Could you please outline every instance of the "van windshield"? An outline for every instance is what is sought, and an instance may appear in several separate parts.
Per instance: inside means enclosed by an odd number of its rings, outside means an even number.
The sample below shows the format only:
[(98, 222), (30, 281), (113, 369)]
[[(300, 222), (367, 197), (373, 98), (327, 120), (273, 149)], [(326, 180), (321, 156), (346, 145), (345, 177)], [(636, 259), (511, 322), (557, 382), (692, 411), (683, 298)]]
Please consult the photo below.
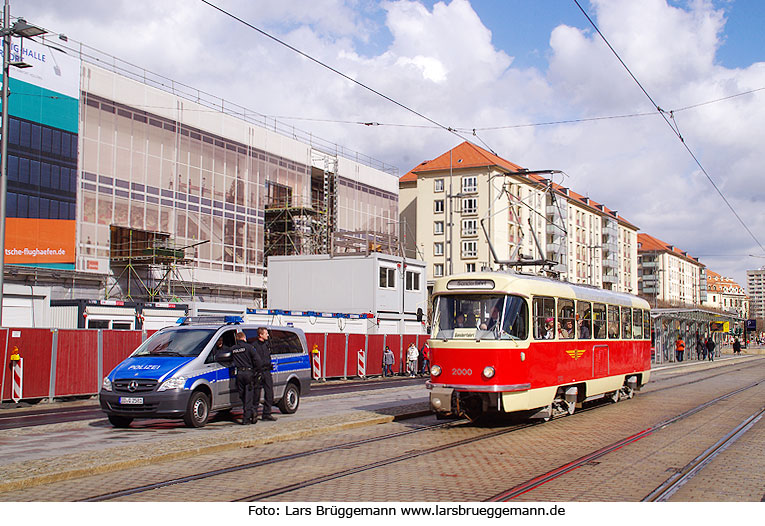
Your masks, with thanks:
[(194, 357), (199, 355), (217, 331), (213, 328), (180, 328), (164, 329), (148, 338), (131, 356), (161, 356)]

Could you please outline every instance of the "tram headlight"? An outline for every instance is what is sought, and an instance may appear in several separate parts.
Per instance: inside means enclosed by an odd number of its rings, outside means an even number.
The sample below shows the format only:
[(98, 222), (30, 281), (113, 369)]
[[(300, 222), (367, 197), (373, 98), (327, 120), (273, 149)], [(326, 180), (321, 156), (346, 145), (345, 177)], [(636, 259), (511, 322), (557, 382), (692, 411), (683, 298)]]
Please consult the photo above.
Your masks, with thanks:
[(102, 384), (102, 389), (106, 391), (112, 391), (112, 383), (109, 379), (108, 377), (104, 377)]
[(482, 373), (485, 378), (490, 379), (495, 376), (495, 370), (492, 366), (488, 366), (484, 368)]
[(442, 371), (441, 367), (438, 365), (433, 365), (430, 372), (432, 377), (436, 377), (440, 375)]

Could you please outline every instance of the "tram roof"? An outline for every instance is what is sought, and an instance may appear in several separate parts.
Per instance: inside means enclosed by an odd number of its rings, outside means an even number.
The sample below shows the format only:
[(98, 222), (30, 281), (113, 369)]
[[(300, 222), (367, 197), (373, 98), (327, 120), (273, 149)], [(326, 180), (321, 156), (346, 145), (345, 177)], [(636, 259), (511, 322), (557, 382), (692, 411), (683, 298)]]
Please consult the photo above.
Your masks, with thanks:
[(588, 286), (579, 285), (540, 276), (517, 273), (512, 271), (500, 272), (489, 272), (469, 273), (446, 276), (435, 281), (433, 290), (433, 294), (448, 293), (463, 293), (490, 292), (515, 293), (528, 296), (551, 296), (630, 306), (645, 309), (650, 309), (649, 303), (643, 299), (631, 294), (606, 290)]

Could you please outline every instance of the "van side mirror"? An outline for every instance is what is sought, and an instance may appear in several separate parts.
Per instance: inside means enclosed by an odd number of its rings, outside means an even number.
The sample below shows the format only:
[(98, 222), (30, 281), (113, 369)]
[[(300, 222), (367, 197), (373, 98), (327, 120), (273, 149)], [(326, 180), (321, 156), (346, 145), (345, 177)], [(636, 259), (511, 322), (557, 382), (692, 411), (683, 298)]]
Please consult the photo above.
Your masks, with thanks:
[(215, 362), (223, 364), (228, 364), (232, 362), (232, 352), (229, 350), (218, 351), (215, 355)]

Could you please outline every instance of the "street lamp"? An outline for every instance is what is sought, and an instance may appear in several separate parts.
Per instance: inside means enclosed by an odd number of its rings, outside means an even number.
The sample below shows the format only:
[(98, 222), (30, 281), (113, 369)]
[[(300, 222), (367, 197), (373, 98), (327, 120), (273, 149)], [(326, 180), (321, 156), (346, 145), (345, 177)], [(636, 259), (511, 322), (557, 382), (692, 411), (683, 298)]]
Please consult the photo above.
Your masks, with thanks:
[(10, 0), (4, 0), (3, 26), (0, 35), (3, 39), (2, 93), (2, 117), (0, 145), (0, 286), (0, 326), (2, 326), (3, 292), (4, 278), (5, 234), (6, 212), (7, 174), (8, 123), (9, 117), (8, 105), (9, 89), (9, 69), (11, 65), (23, 68), (32, 66), (24, 63), (21, 56), (14, 62), (10, 62), (10, 52), (12, 41), (11, 36), (28, 37), (38, 36), (47, 32), (43, 29), (29, 24), (20, 17), (11, 27), (10, 22)]

